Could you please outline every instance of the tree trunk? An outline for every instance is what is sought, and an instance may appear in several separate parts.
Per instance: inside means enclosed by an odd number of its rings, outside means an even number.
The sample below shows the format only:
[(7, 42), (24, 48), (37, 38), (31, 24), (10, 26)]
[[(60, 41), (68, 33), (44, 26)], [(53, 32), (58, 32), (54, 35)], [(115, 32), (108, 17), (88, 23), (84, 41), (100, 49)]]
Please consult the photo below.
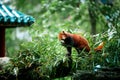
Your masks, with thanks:
[(96, 34), (96, 20), (94, 12), (92, 11), (90, 7), (89, 6), (88, 12), (89, 10), (89, 14), (91, 26), (91, 34), (94, 35)]

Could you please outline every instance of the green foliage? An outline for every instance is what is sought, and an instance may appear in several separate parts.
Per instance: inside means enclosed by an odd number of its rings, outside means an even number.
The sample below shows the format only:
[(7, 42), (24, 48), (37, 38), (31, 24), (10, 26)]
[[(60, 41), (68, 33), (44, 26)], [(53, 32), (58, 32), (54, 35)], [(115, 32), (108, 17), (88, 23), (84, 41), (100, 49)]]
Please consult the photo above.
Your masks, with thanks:
[[(27, 14), (33, 15), (35, 17), (36, 21), (30, 28), (20, 28), (20, 30), (24, 31), (28, 30), (30, 35), (31, 39), (30, 41), (24, 40), (20, 40), (16, 37), (15, 33), (15, 29), (10, 29), (6, 31), (7, 33), (6, 38), (7, 38), (6, 42), (7, 48), (7, 55), (11, 57), (11, 63), (6, 66), (4, 70), (0, 73), (4, 77), (6, 78), (6, 75), (10, 75), (7, 77), (10, 79), (14, 78), (18, 79), (22, 77), (19, 76), (23, 76), (23, 79), (30, 79), (28, 78), (39, 80), (37, 79), (45, 80), (49, 80), (54, 78), (58, 78), (58, 80), (70, 80), (70, 78), (65, 78), (59, 79), (59, 77), (70, 76), (78, 70), (93, 70), (96, 65), (106, 66), (111, 67), (115, 67), (120, 65), (120, 56), (119, 58), (120, 52), (120, 31), (120, 10), (118, 6), (120, 4), (118, 0), (117, 4), (116, 1), (114, 6), (110, 6), (97, 3), (93, 2), (86, 1), (83, 3), (80, 2), (80, 0), (35, 0), (37, 1), (29, 0), (12, 0), (17, 9)], [(82, 52), (78, 55), (74, 48), (72, 51), (72, 61), (67, 57), (65, 56), (66, 52), (66, 49), (62, 46), (60, 44), (57, 37), (59, 32), (63, 30), (68, 31), (69, 31), (80, 34), (87, 38), (90, 44), (91, 49), (90, 53), (85, 53), (84, 51)], [(97, 28), (98, 34), (97, 34), (93, 36), (90, 34), (90, 24), (89, 17), (88, 8), (92, 8), (90, 9), (93, 10), (95, 18), (97, 21)], [(96, 52), (95, 53), (94, 48), (99, 45), (102, 41), (105, 42), (104, 49), (100, 52)], [(64, 74), (64, 71), (69, 73)], [(12, 78), (8, 77), (12, 76)]]

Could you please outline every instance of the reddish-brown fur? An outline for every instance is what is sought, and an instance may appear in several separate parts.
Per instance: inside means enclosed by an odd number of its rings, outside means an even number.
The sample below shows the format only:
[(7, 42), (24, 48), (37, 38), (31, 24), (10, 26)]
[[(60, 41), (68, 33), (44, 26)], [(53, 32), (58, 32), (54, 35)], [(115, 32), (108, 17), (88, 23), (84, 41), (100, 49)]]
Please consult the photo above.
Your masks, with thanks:
[(97, 51), (101, 51), (102, 50), (104, 46), (104, 42), (101, 43), (93, 50)]
[[(79, 54), (79, 50), (83, 50), (83, 49), (87, 52), (91, 51), (90, 50), (89, 44), (87, 40), (87, 39), (84, 38), (84, 37), (77, 34), (72, 34), (67, 32), (61, 31), (63, 32), (60, 32), (58, 36), (59, 40), (64, 40), (68, 37), (71, 37), (69, 38), (73, 41), (70, 41), (74, 43), (71, 45), (72, 46), (68, 48), (74, 47), (78, 52)], [(69, 55), (69, 52), (71, 55), (71, 49), (67, 49)], [(65, 42), (61, 43), (64, 44), (65, 44)], [(68, 40), (69, 42), (69, 39)]]

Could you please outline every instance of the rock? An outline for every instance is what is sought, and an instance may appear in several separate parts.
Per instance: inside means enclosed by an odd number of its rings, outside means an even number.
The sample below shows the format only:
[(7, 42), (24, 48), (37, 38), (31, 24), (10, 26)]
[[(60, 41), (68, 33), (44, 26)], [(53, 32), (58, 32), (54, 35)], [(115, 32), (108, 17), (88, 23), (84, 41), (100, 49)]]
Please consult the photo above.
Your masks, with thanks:
[(8, 63), (9, 63), (10, 59), (9, 57), (0, 57), (0, 69), (2, 69), (2, 67)]

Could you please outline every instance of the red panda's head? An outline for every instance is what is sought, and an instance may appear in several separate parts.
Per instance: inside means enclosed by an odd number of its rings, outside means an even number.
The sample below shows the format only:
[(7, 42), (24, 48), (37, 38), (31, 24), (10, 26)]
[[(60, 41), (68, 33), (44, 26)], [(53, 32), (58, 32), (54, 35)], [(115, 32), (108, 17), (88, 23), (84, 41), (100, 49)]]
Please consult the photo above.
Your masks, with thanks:
[(61, 31), (63, 32), (60, 32), (58, 36), (59, 40), (62, 40), (66, 38), (67, 37), (67, 33), (65, 31)]
[(63, 46), (68, 46), (66, 47), (71, 46), (72, 46), (74, 41), (73, 40), (71, 36), (69, 35), (71, 34), (64, 31), (63, 31), (59, 33), (58, 38)]

